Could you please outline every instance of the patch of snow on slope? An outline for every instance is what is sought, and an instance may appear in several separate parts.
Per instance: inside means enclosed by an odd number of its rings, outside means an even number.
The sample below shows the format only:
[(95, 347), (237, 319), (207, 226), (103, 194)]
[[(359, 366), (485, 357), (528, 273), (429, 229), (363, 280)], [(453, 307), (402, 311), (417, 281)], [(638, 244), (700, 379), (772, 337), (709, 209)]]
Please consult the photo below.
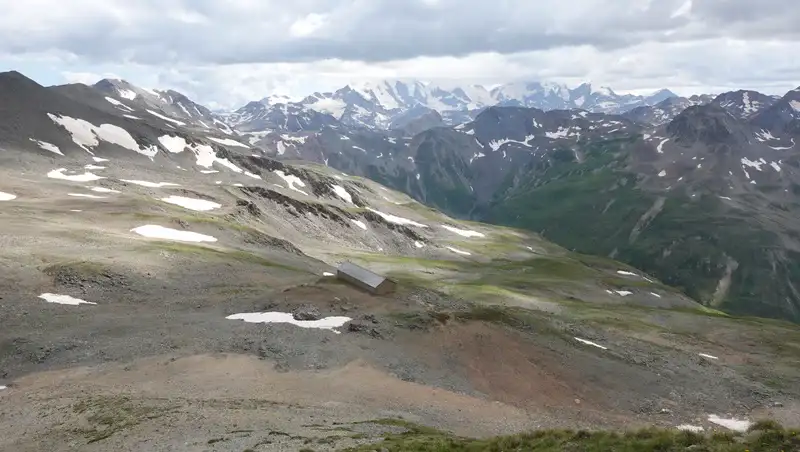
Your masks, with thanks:
[(770, 162), (770, 166), (777, 172), (781, 172), (781, 168), (779, 164), (775, 162)]
[(345, 102), (340, 100), (334, 99), (328, 99), (324, 98), (319, 100), (312, 104), (309, 104), (307, 107), (312, 109), (323, 113), (327, 113), (333, 116), (337, 119), (341, 119), (342, 116), (347, 106)]
[(671, 139), (667, 138), (669, 139), (663, 139), (665, 140), (661, 141), (657, 147), (657, 152), (663, 154), (663, 146)]
[(120, 88), (118, 88), (117, 91), (120, 97), (130, 100), (134, 100), (137, 96), (137, 95), (138, 94), (131, 90)]
[(353, 204), (352, 196), (341, 186), (339, 185), (333, 185), (331, 186), (335, 194), (341, 198), (345, 201), (351, 204)]
[(102, 193), (121, 193), (120, 191), (106, 188), (104, 187), (86, 187), (88, 188), (92, 191)]
[(107, 168), (104, 166), (100, 166), (92, 164), (88, 164), (83, 168), (90, 170), (102, 170)]
[(761, 130), (760, 132), (756, 132), (755, 135), (757, 140), (763, 142), (773, 140), (777, 140), (777, 138), (772, 135), (770, 131), (762, 129)]
[(215, 157), (215, 162), (220, 164), (235, 172), (236, 173), (243, 173), (243, 170), (225, 158), (219, 158)]
[(125, 180), (123, 179), (120, 181), (132, 184), (146, 187), (151, 188), (174, 187), (180, 186), (177, 184), (166, 182), (160, 182), (156, 183), (152, 182), (137, 180)]
[(657, 298), (662, 298), (662, 296), (654, 292), (650, 292), (651, 295)]
[(427, 228), (428, 226), (409, 219), (404, 218), (389, 214), (384, 213), (368, 207), (367, 209), (377, 214), (387, 221), (391, 223), (403, 225), (410, 225), (422, 228)]
[(180, 153), (184, 151), (187, 145), (186, 140), (179, 136), (175, 136), (165, 135), (158, 138), (158, 141), (171, 153)]
[(242, 320), (248, 323), (285, 323), (294, 325), (302, 328), (306, 328), (328, 330), (340, 335), (340, 333), (337, 329), (353, 319), (347, 317), (334, 316), (316, 320), (295, 320), (293, 314), (289, 313), (275, 312), (265, 312), (263, 313), (243, 313), (235, 314), (225, 317), (229, 320)]
[(17, 198), (17, 196), (9, 193), (1, 192), (0, 193), (0, 201), (8, 201), (13, 200)]
[(704, 428), (700, 426), (696, 426), (687, 424), (677, 425), (676, 429), (683, 431), (687, 431), (696, 433), (700, 433), (704, 431)]
[(791, 146), (783, 146), (785, 147), (777, 146), (768, 146), (771, 148), (775, 150), (788, 150), (794, 148), (796, 144), (794, 139), (792, 136), (791, 141)]
[(791, 107), (792, 108), (796, 111), (800, 111), (800, 101), (793, 100), (789, 102), (789, 103)]
[(193, 211), (210, 211), (221, 207), (220, 204), (210, 201), (178, 196), (168, 196), (170, 197), (160, 199), (161, 201), (180, 206)]
[(294, 186), (296, 185), (300, 187), (305, 187), (305, 183), (298, 177), (294, 175), (287, 175), (283, 170), (277, 170), (273, 172), (283, 179), (287, 184), (290, 189), (298, 192), (308, 196), (308, 194)]
[(708, 421), (734, 431), (741, 432), (745, 432), (749, 429), (753, 422), (746, 420), (741, 420), (733, 418), (722, 418), (716, 415), (709, 415)]
[(234, 140), (227, 138), (222, 139), (214, 137), (208, 137), (208, 139), (223, 145), (234, 146), (241, 147), (249, 149), (250, 148), (249, 146)]
[(64, 156), (64, 155), (57, 146), (47, 142), (36, 140), (32, 138), (29, 140), (37, 144), (41, 149), (49, 151), (59, 155)]
[(122, 115), (127, 118), (137, 120), (141, 120), (141, 118), (136, 116), (126, 114)]
[[(743, 165), (744, 165), (757, 169), (758, 171), (762, 171), (761, 166), (765, 163), (762, 161), (752, 161), (745, 157), (741, 159), (742, 166)], [(764, 159), (759, 159), (762, 160)]]
[(471, 253), (466, 251), (461, 250), (448, 246), (446, 248), (454, 253), (466, 256), (471, 256)]
[(106, 162), (111, 161), (108, 159), (106, 159), (98, 157), (92, 157), (93, 161), (97, 163)]
[(361, 221), (357, 220), (351, 219), (352, 224), (353, 223), (360, 228), (364, 230), (367, 230), (367, 227), (365, 223)]
[(617, 273), (621, 275), (632, 276), (639, 276), (635, 273), (622, 270), (618, 270)]
[(215, 242), (218, 240), (211, 236), (188, 231), (177, 230), (156, 225), (145, 225), (133, 229), (130, 231), (145, 237), (186, 242), (193, 242), (197, 243), (202, 242)]
[(95, 127), (90, 123), (81, 119), (77, 119), (66, 116), (59, 116), (48, 113), (48, 117), (54, 122), (65, 128), (70, 134), (73, 140), (76, 144), (89, 152), (92, 152), (85, 146), (93, 147), (97, 146), (99, 142), (94, 132)]
[(415, 241), (414, 244), (416, 248), (423, 248), (425, 246), (422, 242), (418, 241)]
[(149, 109), (146, 109), (147, 112), (161, 119), (175, 124), (181, 126), (185, 126), (185, 123), (168, 117)]
[(88, 194), (87, 194), (68, 193), (68, 196), (95, 199), (105, 199), (108, 197)]
[(700, 355), (701, 357), (713, 360), (718, 360), (719, 358), (715, 356), (703, 353), (699, 353), (699, 357)]
[(608, 350), (608, 348), (591, 341), (588, 340), (575, 337), (575, 340), (584, 344), (599, 348), (603, 350)]
[(617, 290), (616, 293), (623, 297), (625, 297), (633, 294), (633, 292), (627, 291), (621, 291)]
[(87, 304), (94, 305), (97, 303), (89, 302), (66, 295), (61, 295), (49, 293), (45, 293), (37, 297), (48, 302), (48, 303), (78, 306), (76, 305)]
[(308, 137), (307, 136), (297, 137), (293, 137), (289, 135), (283, 134), (282, 133), (281, 138), (286, 141), (295, 142), (303, 144), (305, 143)]
[(358, 146), (353, 145), (352, 148), (355, 149), (359, 150), (365, 153), (368, 152), (365, 149)]
[(465, 237), (481, 237), (481, 238), (485, 237), (485, 234), (479, 232), (468, 230), (461, 229), (446, 225), (440, 225), (445, 229), (452, 232)]
[(664, 170), (663, 170), (657, 175), (660, 177), (665, 177), (667, 174), (668, 173)]
[(545, 132), (545, 136), (552, 139), (566, 138), (568, 136), (569, 132), (569, 128), (558, 127), (560, 128), (555, 132)]
[(248, 171), (244, 171), (244, 175), (256, 179), (261, 180), (261, 176), (255, 174)]
[(119, 101), (113, 98), (109, 97), (106, 96), (105, 99), (110, 103), (115, 106), (128, 111), (128, 112), (132, 112), (134, 109)]
[(61, 168), (49, 172), (47, 175), (48, 178), (66, 180), (76, 182), (87, 182), (105, 179), (105, 177), (99, 176), (87, 171), (83, 174), (75, 175), (69, 175), (63, 174), (67, 171), (65, 168)]
[(91, 153), (87, 147), (96, 147), (101, 140), (124, 147), (133, 151), (147, 156), (153, 158), (158, 151), (154, 146), (142, 149), (132, 136), (125, 129), (111, 124), (103, 124), (97, 127), (87, 121), (66, 116), (58, 116), (47, 113), (50, 119), (68, 130), (72, 137), (73, 141), (84, 149)]

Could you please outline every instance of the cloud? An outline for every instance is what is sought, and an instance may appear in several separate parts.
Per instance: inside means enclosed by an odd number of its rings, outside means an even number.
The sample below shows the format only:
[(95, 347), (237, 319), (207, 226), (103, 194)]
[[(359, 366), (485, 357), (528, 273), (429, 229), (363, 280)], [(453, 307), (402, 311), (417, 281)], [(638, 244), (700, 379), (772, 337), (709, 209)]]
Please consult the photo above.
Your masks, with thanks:
[(240, 104), (278, 91), (299, 94), (337, 88), (357, 79), (420, 78), (439, 82), (462, 81), (491, 84), (524, 79), (548, 79), (571, 82), (589, 80), (621, 90), (655, 89), (664, 86), (704, 90), (736, 85), (777, 89), (798, 85), (800, 69), (789, 63), (800, 38), (800, 11), (793, 0), (617, 0), (574, 0), (567, 5), (561, 0), (309, 0), (282, 2), (275, 0), (72, 0), (68, 3), (52, 0), (0, 1), (0, 65), (10, 68), (35, 67), (36, 74), (54, 70), (63, 81), (88, 81), (89, 74), (114, 74), (145, 86), (176, 88), (210, 105)]

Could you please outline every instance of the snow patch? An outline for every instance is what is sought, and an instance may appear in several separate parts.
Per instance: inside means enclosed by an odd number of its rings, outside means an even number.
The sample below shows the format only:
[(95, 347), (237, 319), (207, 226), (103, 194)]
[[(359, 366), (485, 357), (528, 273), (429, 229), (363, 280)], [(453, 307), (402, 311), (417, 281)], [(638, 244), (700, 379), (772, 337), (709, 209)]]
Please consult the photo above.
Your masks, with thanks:
[(635, 273), (622, 270), (618, 270), (617, 273), (622, 275), (631, 276), (639, 276)]
[(576, 337), (573, 338), (576, 340), (584, 344), (599, 348), (603, 350), (608, 350), (608, 348), (591, 341), (584, 339)]
[(145, 110), (152, 115), (157, 117), (161, 119), (175, 124), (181, 126), (187, 125), (183, 122), (170, 118), (152, 110), (148, 109)]
[(657, 147), (657, 152), (663, 154), (663, 146), (671, 139), (667, 138), (669, 139), (663, 139), (665, 140), (661, 141)]
[(124, 180), (124, 179), (120, 181), (132, 184), (146, 187), (151, 188), (158, 188), (174, 186), (176, 187), (180, 185), (172, 183), (166, 182), (160, 182), (156, 183), (152, 182), (137, 180)]
[(249, 149), (250, 147), (247, 145), (231, 139), (227, 138), (222, 139), (220, 138), (212, 137), (208, 136), (207, 138), (210, 140), (223, 145), (232, 146), (236, 146), (245, 148)]
[(273, 172), (283, 179), (287, 184), (290, 189), (298, 192), (308, 196), (308, 194), (294, 186), (296, 185), (300, 187), (305, 187), (305, 183), (298, 177), (294, 175), (287, 175), (283, 170), (277, 170)]
[(485, 234), (478, 232), (470, 230), (466, 230), (453, 227), (446, 225), (440, 225), (445, 229), (452, 232), (465, 237), (481, 237), (481, 238), (485, 237)]
[(335, 194), (341, 198), (345, 201), (351, 204), (353, 204), (352, 196), (343, 187), (339, 185), (333, 185), (331, 186)]
[(180, 206), (193, 211), (208, 211), (222, 207), (221, 205), (211, 201), (178, 196), (168, 196), (170, 197), (160, 199), (161, 201)]
[(110, 160), (98, 157), (92, 157), (92, 158), (96, 163), (107, 162)]
[(95, 199), (105, 199), (108, 197), (88, 194), (87, 194), (68, 193), (68, 196)]
[(668, 173), (664, 170), (663, 170), (657, 175), (660, 177), (665, 177), (667, 174)]
[(154, 145), (146, 148), (141, 148), (134, 138), (125, 129), (111, 124), (103, 124), (99, 126), (95, 126), (87, 121), (66, 116), (59, 116), (48, 113), (48, 116), (51, 120), (65, 128), (71, 135), (74, 142), (88, 152), (92, 152), (87, 148), (99, 146), (101, 140), (123, 147), (151, 158), (157, 154), (158, 150)]
[(91, 187), (90, 190), (95, 192), (104, 193), (121, 193), (120, 191), (106, 188), (104, 187)]
[(219, 173), (219, 171), (217, 170), (201, 170), (200, 172), (203, 174), (210, 174)]
[(110, 103), (115, 106), (128, 111), (128, 112), (132, 112), (133, 110), (134, 109), (121, 102), (113, 98), (109, 97), (106, 96), (105, 99)]
[(617, 290), (616, 293), (623, 297), (625, 297), (633, 294), (633, 292), (629, 291), (621, 291)]
[(323, 272), (323, 277), (331, 277), (335, 276), (335, 274), (330, 272)]
[(141, 120), (141, 118), (136, 116), (126, 114), (122, 115), (127, 118), (137, 120)]
[(703, 353), (699, 353), (699, 357), (700, 356), (704, 358), (714, 360), (718, 360), (719, 358), (715, 356)]
[(662, 296), (654, 292), (650, 292), (650, 294), (654, 296), (654, 297), (661, 298), (662, 298)]
[(746, 420), (741, 420), (733, 418), (722, 418), (716, 415), (709, 415), (708, 421), (734, 431), (741, 432), (745, 432), (749, 429), (753, 422)]
[(461, 250), (451, 247), (447, 246), (446, 248), (454, 253), (466, 256), (471, 256), (471, 253), (466, 251)]
[(47, 175), (48, 178), (66, 180), (76, 182), (87, 182), (105, 179), (105, 177), (98, 176), (88, 171), (83, 174), (73, 175), (69, 175), (63, 174), (67, 171), (65, 168), (61, 168), (49, 172)]
[(367, 209), (377, 214), (387, 221), (391, 223), (403, 225), (410, 225), (422, 228), (427, 228), (428, 226), (417, 222), (412, 220), (389, 214), (384, 213), (368, 207)]
[(218, 240), (211, 236), (201, 234), (193, 232), (177, 230), (156, 225), (145, 225), (133, 229), (130, 231), (145, 237), (186, 242), (215, 242)]
[(186, 140), (183, 137), (175, 136), (165, 135), (158, 138), (158, 140), (161, 144), (165, 148), (171, 153), (180, 153), (184, 151), (187, 146)]
[(414, 244), (416, 248), (423, 248), (425, 246), (422, 242), (418, 241), (415, 241)]
[(49, 293), (45, 293), (37, 297), (48, 302), (48, 303), (77, 306), (78, 305), (85, 304), (96, 305), (96, 303), (86, 301), (66, 295), (61, 295)]
[(367, 227), (365, 223), (361, 221), (357, 220), (351, 219), (351, 222), (360, 228), (364, 230), (367, 230)]
[(47, 142), (36, 140), (32, 138), (29, 140), (37, 144), (41, 149), (49, 151), (59, 155), (64, 156), (64, 155), (57, 146)]
[(676, 429), (683, 431), (687, 431), (696, 433), (700, 433), (704, 431), (704, 428), (700, 426), (696, 426), (687, 424), (683, 424), (676, 427)]
[(353, 319), (346, 317), (341, 317), (337, 316), (324, 318), (319, 320), (310, 320), (306, 321), (300, 320), (295, 320), (293, 314), (289, 313), (275, 312), (265, 312), (263, 313), (243, 313), (235, 314), (225, 317), (229, 320), (242, 320), (248, 323), (288, 323), (303, 328), (319, 329), (332, 331), (337, 334), (341, 334), (337, 329)]
[(0, 193), (0, 201), (9, 201), (13, 200), (17, 198), (17, 196), (9, 193), (1, 192)]
[(261, 177), (261, 176), (255, 174), (248, 171), (244, 171), (244, 175), (255, 179), (262, 180)]

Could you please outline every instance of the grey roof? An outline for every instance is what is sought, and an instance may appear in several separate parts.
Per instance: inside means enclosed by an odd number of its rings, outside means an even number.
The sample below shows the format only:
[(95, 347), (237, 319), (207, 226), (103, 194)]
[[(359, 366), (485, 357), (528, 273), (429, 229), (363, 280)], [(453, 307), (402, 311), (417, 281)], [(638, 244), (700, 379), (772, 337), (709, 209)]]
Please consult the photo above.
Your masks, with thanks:
[(342, 262), (338, 268), (338, 270), (351, 276), (361, 281), (371, 287), (376, 288), (387, 279), (386, 278), (350, 262)]

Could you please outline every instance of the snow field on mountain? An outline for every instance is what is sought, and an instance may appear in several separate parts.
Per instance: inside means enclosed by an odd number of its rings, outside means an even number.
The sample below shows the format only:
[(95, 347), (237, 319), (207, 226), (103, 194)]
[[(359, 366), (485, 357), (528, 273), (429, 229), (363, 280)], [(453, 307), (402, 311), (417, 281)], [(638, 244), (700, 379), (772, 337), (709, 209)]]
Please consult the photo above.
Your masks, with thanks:
[(193, 211), (209, 211), (223, 207), (219, 204), (211, 201), (179, 196), (170, 196), (165, 198), (161, 198), (160, 200), (167, 203), (180, 206)]
[(227, 316), (226, 319), (231, 320), (242, 320), (247, 323), (284, 323), (294, 325), (303, 328), (308, 328), (326, 330), (339, 334), (341, 333), (335, 329), (341, 327), (352, 319), (348, 317), (338, 316), (328, 317), (317, 320), (295, 320), (292, 313), (274, 312), (265, 312), (261, 313), (240, 313)]
[(183, 231), (164, 227), (157, 225), (145, 225), (133, 229), (130, 231), (145, 237), (184, 242), (215, 242), (218, 240), (214, 237), (189, 231)]

